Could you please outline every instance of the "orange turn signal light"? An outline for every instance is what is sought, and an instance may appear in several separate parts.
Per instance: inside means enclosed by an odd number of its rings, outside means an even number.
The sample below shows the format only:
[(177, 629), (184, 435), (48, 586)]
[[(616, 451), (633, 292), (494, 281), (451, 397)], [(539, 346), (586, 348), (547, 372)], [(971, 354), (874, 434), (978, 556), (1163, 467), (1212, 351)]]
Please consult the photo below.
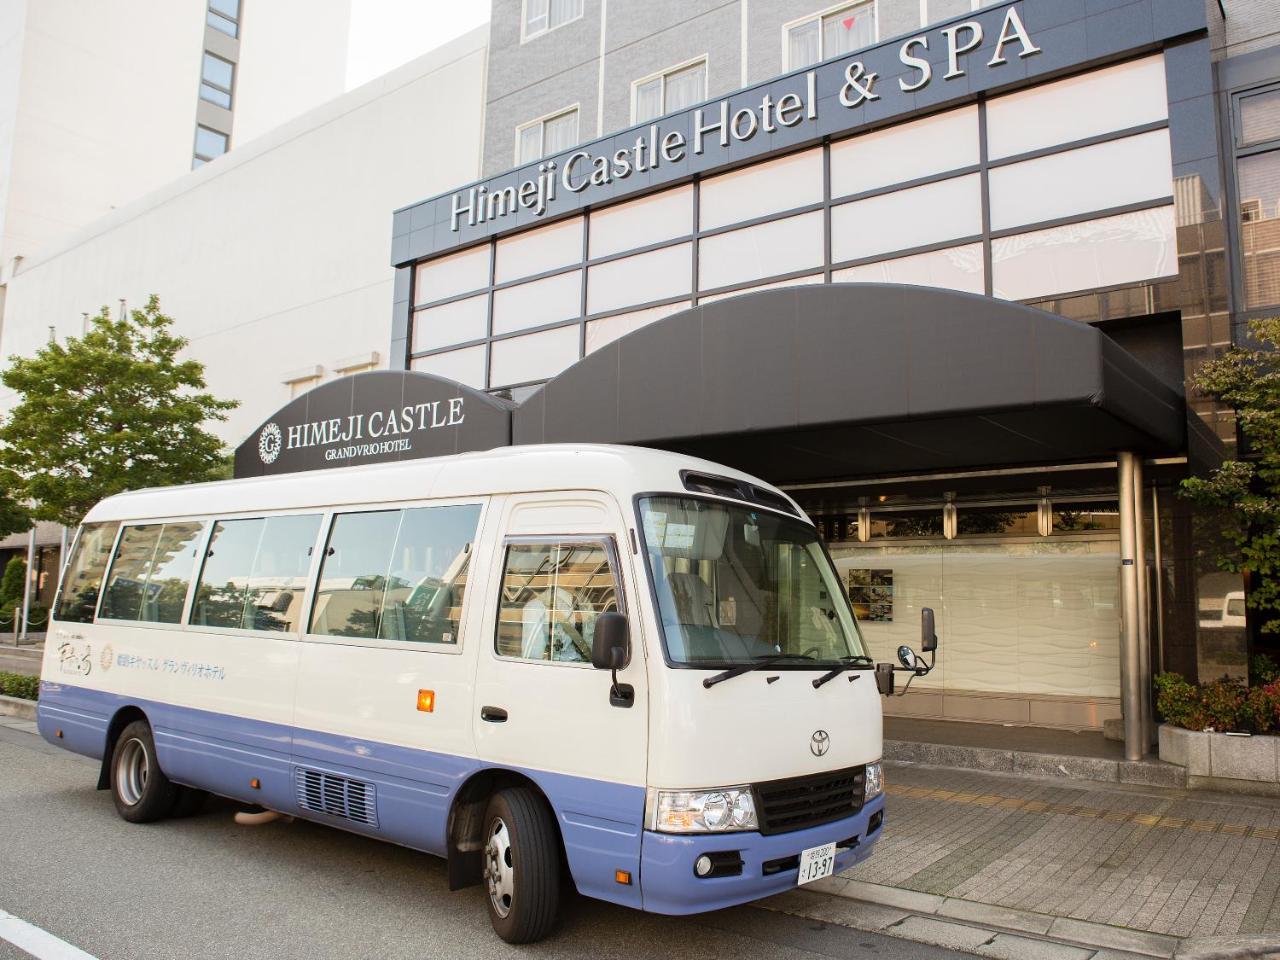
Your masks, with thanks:
[(261, 783), (259, 778), (252, 778), (249, 783), (250, 787), (256, 790), (261, 788)]
[(619, 870), (615, 870), (615, 882), (622, 885), (631, 885), (632, 881), (631, 874), (629, 871)]
[(433, 712), (435, 703), (435, 694), (433, 690), (425, 689), (419, 689), (417, 697), (417, 710), (423, 712)]

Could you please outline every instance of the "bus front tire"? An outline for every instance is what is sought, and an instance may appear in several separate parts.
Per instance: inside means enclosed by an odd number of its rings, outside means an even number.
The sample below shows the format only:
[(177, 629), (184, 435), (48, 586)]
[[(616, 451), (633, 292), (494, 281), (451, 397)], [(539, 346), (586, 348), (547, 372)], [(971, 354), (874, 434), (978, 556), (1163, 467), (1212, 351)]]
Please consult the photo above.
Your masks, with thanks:
[(560, 894), (560, 862), (557, 832), (549, 809), (538, 793), (526, 787), (515, 787), (499, 791), (490, 799), (485, 816), (485, 844), (482, 855), (488, 910), (494, 930), (506, 943), (519, 944), (539, 941), (550, 933), (558, 917)]
[(166, 818), (173, 811), (180, 789), (164, 775), (159, 766), (151, 729), (144, 720), (135, 720), (126, 726), (117, 739), (113, 749), (110, 771), (112, 796), (117, 811), (124, 820), (133, 823), (150, 823)]

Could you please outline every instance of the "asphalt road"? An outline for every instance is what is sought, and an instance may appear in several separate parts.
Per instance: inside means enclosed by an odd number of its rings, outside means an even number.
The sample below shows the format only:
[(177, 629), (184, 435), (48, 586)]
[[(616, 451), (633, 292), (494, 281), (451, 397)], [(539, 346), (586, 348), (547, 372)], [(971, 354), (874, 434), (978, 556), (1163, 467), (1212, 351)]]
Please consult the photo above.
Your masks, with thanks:
[[(560, 930), (541, 944), (516, 949), (503, 943), (491, 931), (479, 888), (449, 893), (443, 860), (302, 821), (247, 828), (233, 824), (231, 805), (219, 801), (198, 817), (141, 826), (119, 820), (107, 793), (95, 791), (96, 764), (50, 746), (34, 735), (0, 726), (0, 909), (35, 925), (102, 960), (136, 958), (258, 958), (316, 960), (530, 957), (631, 958), (865, 958), (869, 960), (941, 960), (969, 955), (748, 907), (684, 919), (650, 915), (570, 895)], [(30, 959), (0, 939), (0, 960)]]

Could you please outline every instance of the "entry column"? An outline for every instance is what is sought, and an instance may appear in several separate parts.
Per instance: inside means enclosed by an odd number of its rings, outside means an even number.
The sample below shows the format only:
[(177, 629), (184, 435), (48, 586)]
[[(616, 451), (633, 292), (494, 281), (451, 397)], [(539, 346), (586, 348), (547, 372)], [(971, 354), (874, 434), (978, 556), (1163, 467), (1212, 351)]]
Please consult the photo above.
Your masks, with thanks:
[(1121, 668), (1121, 692), (1126, 760), (1141, 760), (1148, 750), (1143, 690), (1149, 679), (1143, 676), (1141, 604), (1139, 594), (1138, 548), (1142, 521), (1142, 503), (1138, 495), (1140, 468), (1136, 455), (1129, 451), (1118, 454), (1118, 481), (1120, 529), (1120, 595), (1122, 616), (1120, 660)]

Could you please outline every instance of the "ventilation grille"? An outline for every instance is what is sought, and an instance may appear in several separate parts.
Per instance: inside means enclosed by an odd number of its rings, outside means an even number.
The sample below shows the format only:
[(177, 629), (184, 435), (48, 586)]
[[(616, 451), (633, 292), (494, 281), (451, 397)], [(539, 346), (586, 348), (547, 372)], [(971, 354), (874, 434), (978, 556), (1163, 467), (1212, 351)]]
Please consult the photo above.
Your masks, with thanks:
[(795, 516), (799, 515), (794, 505), (786, 498), (756, 485), (734, 479), (684, 470), (681, 475), (685, 488), (691, 492), (704, 493), (758, 504), (774, 510)]
[(376, 792), (373, 785), (328, 773), (296, 767), (295, 773), (297, 801), (302, 810), (324, 814), (371, 826), (377, 827)]
[(845, 818), (859, 812), (863, 804), (865, 784), (865, 767), (859, 766), (830, 772), (755, 784), (756, 803), (760, 821), (760, 834), (770, 835), (811, 827)]

